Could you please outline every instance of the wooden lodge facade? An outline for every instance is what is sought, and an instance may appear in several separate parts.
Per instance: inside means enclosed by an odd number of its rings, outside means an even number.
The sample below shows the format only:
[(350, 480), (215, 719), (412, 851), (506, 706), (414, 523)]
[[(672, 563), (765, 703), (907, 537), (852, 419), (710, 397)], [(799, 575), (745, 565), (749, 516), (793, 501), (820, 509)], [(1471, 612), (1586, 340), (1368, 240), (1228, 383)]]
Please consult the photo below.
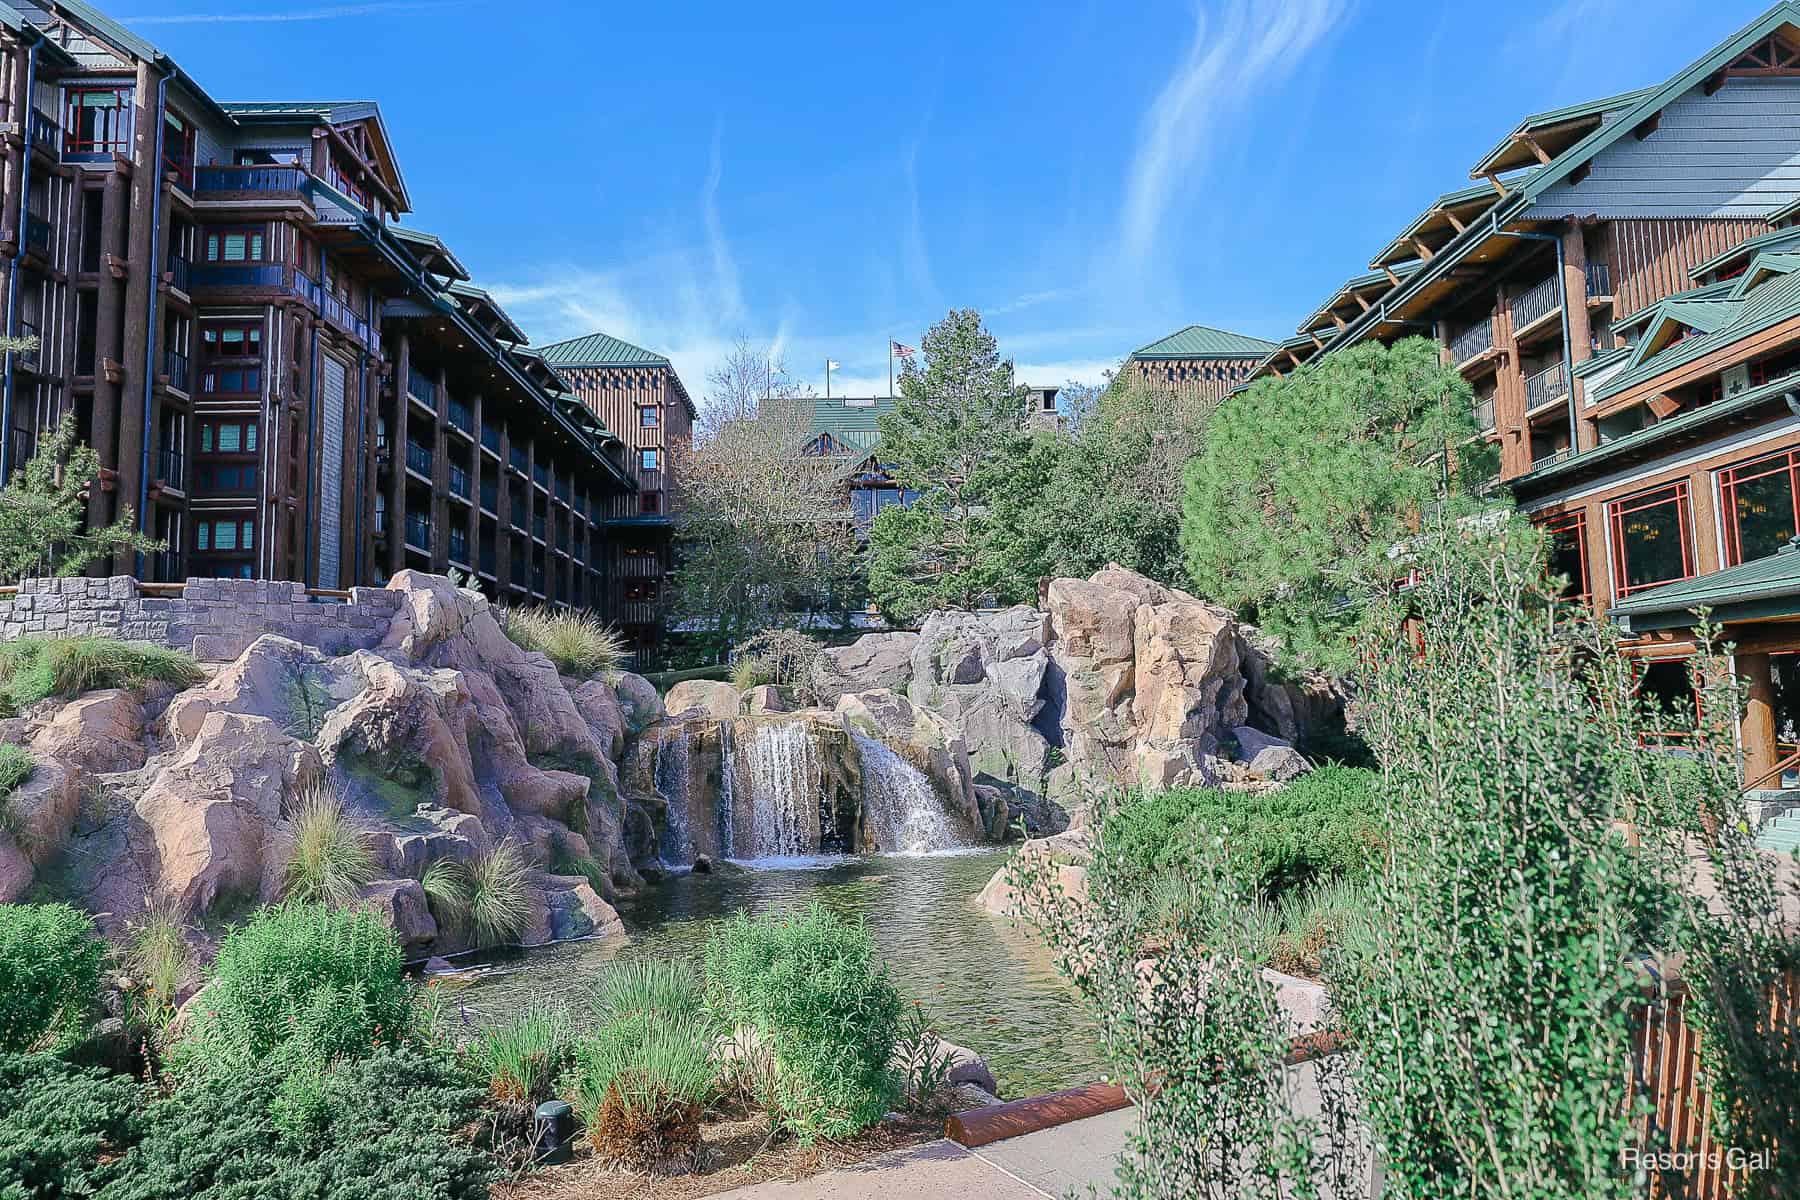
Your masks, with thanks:
[(1439, 196), (1258, 366), (1258, 374), (1285, 372), (1359, 341), (1428, 335), (1474, 387), (1476, 424), (1499, 449), (1501, 477), (1523, 510), (1552, 534), (1557, 570), (1570, 579), (1570, 595), (1590, 601), (1625, 626), (1646, 687), (1676, 705), (1693, 703), (1683, 659), (1693, 654), (1694, 608), (1707, 606), (1731, 643), (1753, 699), (1741, 731), (1748, 788), (1795, 787), (1800, 735), (1800, 400), (1800, 68), (1800, 4), (1783, 2), (1660, 85), (1526, 118), (1472, 167), (1476, 185)]
[(220, 104), (154, 46), (80, 0), (0, 6), (0, 126), (5, 164), (0, 196), (0, 305), (7, 334), (37, 338), (37, 349), (7, 355), (0, 404), (0, 473), (11, 474), (67, 413), (103, 464), (89, 501), (89, 521), (109, 524), (126, 511), (168, 551), (95, 566), (157, 582), (207, 576), (296, 580), (326, 590), (381, 583), (399, 569), (462, 570), (495, 600), (588, 607), (612, 617), (622, 596), (610, 517), (636, 503), (640, 485), (621, 439), (526, 342), (521, 331), (437, 237), (400, 224), (412, 203), (380, 110), (373, 102)]
[(1276, 349), (1275, 344), (1257, 338), (1199, 325), (1192, 325), (1138, 349), (1128, 356), (1120, 373), (1128, 381), (1210, 408), (1252, 378), (1263, 361)]

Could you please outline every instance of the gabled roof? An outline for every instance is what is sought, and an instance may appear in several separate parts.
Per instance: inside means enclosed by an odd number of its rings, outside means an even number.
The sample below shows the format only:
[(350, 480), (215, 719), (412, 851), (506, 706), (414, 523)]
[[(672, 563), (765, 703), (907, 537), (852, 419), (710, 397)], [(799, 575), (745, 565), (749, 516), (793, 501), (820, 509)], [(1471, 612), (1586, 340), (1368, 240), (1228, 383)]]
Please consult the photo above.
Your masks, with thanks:
[(1196, 324), (1185, 328), (1138, 349), (1131, 354), (1131, 359), (1246, 358), (1261, 358), (1276, 348), (1276, 344), (1262, 339)]
[(879, 418), (894, 411), (897, 398), (885, 396), (871, 397), (814, 397), (808, 431), (809, 440), (821, 434), (828, 435), (859, 456), (864, 456), (880, 443)]
[(561, 368), (649, 365), (668, 366), (670, 361), (664, 356), (601, 332), (596, 332), (584, 336), (544, 345), (539, 349), (546, 362)]
[(1800, 610), (1800, 539), (1792, 540), (1775, 553), (1726, 569), (1646, 590), (1613, 606), (1607, 614), (1635, 631), (1691, 625), (1693, 610), (1701, 608), (1712, 610), (1713, 619), (1754, 619), (1760, 617), (1791, 615)]
[(371, 123), (375, 134), (373, 141), (382, 166), (392, 175), (401, 211), (410, 211), (410, 200), (407, 187), (378, 103), (371, 100), (297, 101), (242, 101), (221, 103), (219, 107), (240, 125), (316, 123), (335, 126), (365, 122)]
[(1778, 229), (1744, 240), (1692, 269), (1689, 277), (1697, 281), (1709, 275), (1730, 270), (1745, 263), (1757, 253), (1766, 250), (1800, 247), (1800, 228)]
[[(1418, 270), (1420, 255), (1412, 240), (1433, 233), (1448, 233), (1451, 241), (1468, 225), (1491, 210), (1504, 199), (1489, 182), (1451, 191), (1438, 196), (1378, 253), (1370, 261), (1370, 267), (1395, 266), (1404, 262), (1412, 262), (1411, 270)], [(1532, 172), (1504, 181), (1510, 190), (1515, 190), (1522, 181), (1531, 178)]]
[(1471, 169), (1471, 178), (1490, 173), (1501, 173), (1522, 167), (1540, 165), (1540, 160), (1531, 148), (1532, 141), (1552, 156), (1603, 121), (1607, 114), (1620, 112), (1652, 90), (1645, 88), (1527, 116)]
[(500, 340), (516, 344), (526, 344), (529, 338), (486, 290), (464, 282), (452, 282), (446, 290), (474, 319), (485, 322), (490, 319), (500, 327), (495, 335)]
[(390, 224), (386, 227), (394, 237), (404, 243), (427, 271), (461, 282), (467, 282), (471, 277), (466, 268), (447, 246), (435, 235), (415, 229)]

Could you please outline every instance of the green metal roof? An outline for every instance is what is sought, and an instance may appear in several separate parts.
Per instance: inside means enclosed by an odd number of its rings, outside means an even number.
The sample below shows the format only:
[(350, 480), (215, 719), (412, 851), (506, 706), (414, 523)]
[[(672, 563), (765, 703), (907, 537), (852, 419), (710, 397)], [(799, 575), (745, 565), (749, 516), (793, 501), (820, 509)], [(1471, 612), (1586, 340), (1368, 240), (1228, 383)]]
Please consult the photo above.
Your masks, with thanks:
[(1691, 278), (1697, 281), (1706, 275), (1725, 269), (1740, 261), (1746, 261), (1760, 251), (1796, 247), (1800, 242), (1800, 228), (1777, 229), (1745, 240), (1693, 268), (1689, 273)]
[(1478, 175), (1486, 170), (1488, 164), (1499, 158), (1512, 147), (1516, 138), (1536, 130), (1602, 115), (1627, 107), (1649, 93), (1653, 89), (1643, 88), (1619, 94), (1527, 116), (1478, 161), (1471, 174)]
[(459, 282), (449, 284), (446, 292), (462, 301), (468, 301), (487, 307), (502, 326), (501, 335), (506, 341), (519, 344), (528, 343), (528, 337), (486, 290), (466, 282)]
[(1134, 351), (1130, 359), (1260, 358), (1276, 348), (1276, 343), (1249, 336), (1195, 324)]
[(440, 238), (432, 234), (416, 229), (391, 224), (386, 227), (392, 235), (412, 248), (425, 251), (427, 256), (441, 259), (451, 277), (459, 281), (467, 281), (471, 278), (468, 270)]
[(586, 367), (652, 365), (669, 366), (669, 360), (664, 356), (601, 332), (596, 332), (584, 336), (544, 345), (539, 351), (547, 362), (556, 367)]
[(1609, 609), (1608, 615), (1635, 632), (1692, 625), (1694, 609), (1707, 608), (1714, 620), (1743, 620), (1800, 614), (1800, 537), (1783, 546), (1778, 552), (1730, 568), (1650, 589), (1627, 599)]
[[(1422, 227), (1445, 208), (1460, 208), (1485, 198), (1490, 202), (1489, 209), (1506, 199), (1496, 192), (1491, 184), (1484, 181), (1480, 184), (1455, 190), (1441, 194), (1413, 219), (1371, 260), (1371, 264), (1378, 266), (1386, 259), (1391, 259), (1398, 250), (1411, 248), (1406, 243)], [(1510, 191), (1537, 173), (1534, 169), (1504, 180)], [(1415, 262), (1405, 271), (1394, 265), (1395, 273), (1405, 275), (1419, 269), (1423, 264)], [(1410, 255), (1416, 258), (1416, 250)]]
[(315, 120), (336, 124), (379, 117), (379, 105), (373, 100), (345, 100), (341, 101), (253, 101), (222, 102), (220, 107), (238, 119), (246, 121)]
[(853, 450), (865, 453), (874, 449), (880, 442), (878, 417), (893, 412), (896, 404), (895, 397), (813, 397), (808, 439), (825, 433)]

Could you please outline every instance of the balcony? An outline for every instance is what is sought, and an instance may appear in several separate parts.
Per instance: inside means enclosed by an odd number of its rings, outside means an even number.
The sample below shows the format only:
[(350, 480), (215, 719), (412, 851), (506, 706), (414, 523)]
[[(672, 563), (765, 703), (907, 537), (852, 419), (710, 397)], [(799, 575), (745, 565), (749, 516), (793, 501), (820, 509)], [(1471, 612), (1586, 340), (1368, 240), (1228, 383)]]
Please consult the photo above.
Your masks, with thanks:
[(1587, 298), (1592, 299), (1612, 296), (1609, 264), (1605, 262), (1588, 262), (1585, 268)]
[(296, 269), (293, 273), (293, 277), (290, 285), (292, 292), (311, 303), (315, 308), (320, 306), (323, 296), (322, 289), (312, 278), (303, 272)]
[(502, 434), (499, 428), (484, 423), (480, 435), (480, 442), (483, 447), (491, 451), (497, 457), (501, 454)]
[(651, 601), (626, 601), (620, 607), (620, 619), (623, 624), (644, 625), (652, 625), (658, 622), (657, 604)]
[(1460, 365), (1482, 354), (1493, 346), (1493, 323), (1491, 316), (1479, 321), (1452, 338), (1449, 346), (1453, 362)]
[(171, 253), (167, 265), (170, 288), (185, 294), (192, 292), (192, 264), (184, 257), (178, 254)]
[(1512, 298), (1509, 305), (1515, 330), (1522, 330), (1561, 308), (1561, 281), (1554, 273), (1526, 291)]
[(40, 332), (35, 324), (24, 319), (17, 322), (18, 337), (31, 341), (30, 348), (17, 351), (15, 361), (20, 368), (35, 372), (40, 368), (42, 349)]
[(470, 485), (469, 472), (464, 468), (453, 464), (449, 467), (448, 476), (449, 491), (452, 495), (465, 501), (470, 498)]
[(405, 465), (408, 470), (429, 479), (433, 473), (433, 456), (430, 449), (408, 440), (405, 455)]
[(313, 181), (307, 171), (294, 165), (224, 166), (215, 165), (198, 167), (194, 173), (194, 191), (196, 200), (212, 200), (234, 198), (300, 197), (310, 201)]
[(1526, 377), (1527, 410), (1533, 410), (1569, 395), (1568, 375), (1565, 364), (1559, 363)]
[(481, 485), (480, 492), (480, 504), (481, 508), (491, 513), (498, 513), (498, 488), (497, 481), (489, 480), (484, 480)]
[(549, 468), (547, 463), (539, 462), (533, 464), (531, 473), (533, 481), (538, 487), (548, 491), (550, 482)]
[(26, 220), (26, 232), (25, 243), (28, 250), (37, 252), (47, 258), (52, 254), (53, 230), (50, 222), (34, 214), (28, 214)]
[(531, 518), (531, 530), (533, 538), (541, 542), (546, 540), (546, 522), (543, 513), (538, 513)]
[(180, 450), (166, 447), (159, 452), (157, 463), (158, 477), (166, 488), (182, 491), (186, 489), (184, 456)]
[(448, 419), (450, 426), (467, 434), (473, 428), (473, 420), (471, 410), (467, 403), (453, 398), (448, 401), (447, 410)]
[(429, 517), (425, 514), (408, 512), (405, 521), (405, 541), (408, 546), (428, 554), (431, 544), (431, 525)]
[(186, 393), (190, 392), (190, 369), (188, 357), (180, 352), (171, 349), (164, 352), (164, 373), (167, 377), (169, 388)]
[(29, 128), (31, 138), (34, 144), (43, 145), (54, 154), (62, 143), (62, 130), (56, 118), (34, 107), (29, 115)]
[(415, 369), (409, 372), (407, 384), (407, 394), (435, 413), (437, 409), (437, 387), (436, 382)]
[(521, 476), (527, 476), (529, 463), (529, 457), (524, 447), (515, 445), (510, 448), (509, 466)]
[(554, 492), (555, 498), (566, 505), (570, 502), (572, 490), (568, 477), (560, 477), (555, 481)]
[(447, 540), (447, 556), (449, 560), (465, 565), (469, 565), (468, 546), (468, 539), (466, 530), (454, 526), (449, 532)]
[(200, 264), (191, 269), (191, 281), (194, 288), (285, 288), (289, 286), (285, 268), (279, 264)]
[(1534, 455), (1533, 464), (1534, 469), (1545, 467), (1561, 462), (1571, 457), (1571, 450), (1567, 447)]
[(1494, 397), (1490, 396), (1476, 402), (1473, 411), (1473, 418), (1477, 430), (1484, 433), (1494, 431), (1496, 424)]
[(318, 302), (322, 314), (327, 321), (372, 349), (375, 345), (375, 339), (370, 325), (347, 304), (332, 294), (321, 290)]
[(660, 560), (654, 557), (645, 555), (627, 555), (622, 559), (619, 573), (622, 578), (658, 578), (663, 574)]

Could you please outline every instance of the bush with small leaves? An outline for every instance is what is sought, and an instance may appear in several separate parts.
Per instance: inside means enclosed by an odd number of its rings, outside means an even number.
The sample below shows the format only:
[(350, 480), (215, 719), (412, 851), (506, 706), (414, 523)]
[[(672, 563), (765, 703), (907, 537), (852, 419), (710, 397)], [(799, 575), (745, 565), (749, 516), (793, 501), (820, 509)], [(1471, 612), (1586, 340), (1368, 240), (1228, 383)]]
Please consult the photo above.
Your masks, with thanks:
[(19, 1052), (35, 1048), (68, 1046), (85, 1034), (97, 1003), (104, 949), (89, 916), (61, 903), (40, 905), (0, 905), (0, 1052)]
[(139, 1112), (151, 1097), (135, 1079), (93, 1067), (79, 1067), (50, 1054), (0, 1055), (0, 1167), (0, 1198), (90, 1197), (118, 1174), (118, 1158), (136, 1142), (140, 1132)]

